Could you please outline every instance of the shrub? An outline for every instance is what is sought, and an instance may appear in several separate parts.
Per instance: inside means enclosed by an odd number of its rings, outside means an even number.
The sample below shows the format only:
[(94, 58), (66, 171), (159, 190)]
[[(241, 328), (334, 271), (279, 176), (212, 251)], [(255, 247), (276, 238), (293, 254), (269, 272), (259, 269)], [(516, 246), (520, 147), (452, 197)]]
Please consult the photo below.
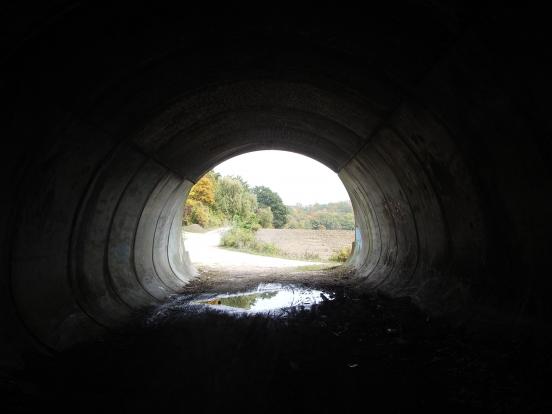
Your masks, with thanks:
[(213, 228), (220, 227), (225, 224), (225, 219), (223, 215), (221, 213), (211, 209), (207, 225), (208, 227)]
[(248, 229), (240, 227), (233, 227), (222, 236), (221, 241), (221, 245), (226, 247), (230, 247), (240, 249), (245, 249), (250, 248), (256, 241), (254, 232)]
[(256, 252), (268, 255), (280, 255), (282, 254), (279, 248), (275, 245), (271, 243), (268, 243), (256, 241), (255, 245), (253, 246), (252, 250), (256, 251)]
[(273, 226), (273, 214), (270, 207), (266, 207), (264, 208), (259, 208), (257, 211), (257, 215), (259, 222), (260, 226), (264, 228), (272, 228)]
[(257, 215), (251, 214), (246, 217), (238, 216), (240, 215), (235, 215), (232, 220), (232, 226), (235, 228), (241, 228), (246, 230), (250, 230), (254, 232), (258, 230), (261, 226), (258, 222)]
[(345, 246), (339, 250), (336, 250), (332, 256), (330, 258), (331, 261), (342, 262), (346, 262), (349, 257), (351, 253), (351, 247), (349, 246)]
[(184, 225), (198, 224), (204, 227), (208, 224), (209, 219), (210, 215), (209, 212), (209, 208), (202, 203), (195, 200), (188, 200), (185, 206), (185, 213), (183, 221)]
[(268, 255), (278, 255), (282, 253), (274, 244), (261, 242), (256, 239), (254, 231), (240, 227), (234, 227), (225, 233), (221, 239), (221, 246), (251, 251)]
[(319, 255), (318, 254), (306, 251), (303, 255), (302, 257), (304, 260), (311, 261), (317, 261), (321, 260)]

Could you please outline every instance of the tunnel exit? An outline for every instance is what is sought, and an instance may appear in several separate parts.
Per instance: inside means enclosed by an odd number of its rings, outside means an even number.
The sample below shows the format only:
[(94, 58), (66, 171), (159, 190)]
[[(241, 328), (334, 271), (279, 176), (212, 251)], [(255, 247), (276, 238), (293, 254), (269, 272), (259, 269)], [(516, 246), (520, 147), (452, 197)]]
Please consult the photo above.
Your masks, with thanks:
[(246, 274), (264, 273), (267, 282), (276, 277), (278, 273), (330, 269), (345, 263), (349, 258), (355, 238), (355, 223), (352, 203), (344, 186), (337, 174), (313, 159), (292, 152), (270, 150), (251, 152), (227, 160), (202, 177), (190, 191), (184, 209), (183, 220), (183, 235), (185, 251), (194, 266), (205, 272), (230, 272)]

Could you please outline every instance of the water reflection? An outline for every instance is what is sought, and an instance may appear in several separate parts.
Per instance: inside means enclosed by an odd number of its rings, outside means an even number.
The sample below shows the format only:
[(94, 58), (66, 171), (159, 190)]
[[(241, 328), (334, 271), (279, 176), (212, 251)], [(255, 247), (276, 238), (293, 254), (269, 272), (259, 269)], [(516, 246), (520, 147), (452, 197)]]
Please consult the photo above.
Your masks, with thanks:
[(294, 285), (268, 284), (261, 284), (255, 290), (236, 294), (220, 295), (202, 300), (198, 300), (192, 303), (211, 306), (217, 309), (231, 311), (240, 310), (255, 313), (263, 313), (287, 308), (298, 307), (304, 309), (309, 307), (324, 300), (330, 300), (334, 296), (330, 293), (306, 288)]
[(258, 285), (256, 289), (234, 294), (215, 295), (211, 294), (175, 295), (167, 302), (156, 307), (146, 319), (146, 325), (155, 325), (167, 319), (176, 317), (174, 312), (178, 312), (183, 318), (188, 315), (202, 313), (208, 310), (234, 315), (238, 317), (250, 314), (261, 314), (272, 318), (286, 317), (294, 314), (294, 310), (303, 310), (308, 309), (313, 305), (326, 300), (333, 300), (335, 296), (334, 292), (311, 289), (296, 285), (271, 283)]
[(205, 301), (198, 302), (210, 305), (221, 305), (244, 309), (249, 310), (258, 302), (260, 303), (263, 299), (268, 299), (274, 297), (278, 292), (267, 292), (263, 293), (247, 294), (237, 296), (221, 297), (216, 298)]

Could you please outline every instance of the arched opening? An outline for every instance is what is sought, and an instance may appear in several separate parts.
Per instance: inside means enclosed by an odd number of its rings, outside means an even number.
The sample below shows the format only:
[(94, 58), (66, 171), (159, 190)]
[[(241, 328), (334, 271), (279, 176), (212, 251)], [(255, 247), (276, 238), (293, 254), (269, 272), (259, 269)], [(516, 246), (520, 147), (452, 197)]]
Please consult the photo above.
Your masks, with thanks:
[[(355, 224), (352, 204), (347, 191), (337, 175), (325, 166), (307, 157), (284, 151), (255, 151), (232, 158), (218, 165), (198, 181), (190, 191), (184, 209), (183, 223), (184, 245), (194, 267), (221, 271), (234, 269), (243, 273), (283, 268), (291, 269), (310, 266), (320, 269), (334, 267), (346, 261), (352, 253), (355, 238)], [(359, 228), (356, 233), (360, 236)]]
[[(215, 306), (236, 307), (254, 311), (269, 311), (313, 304), (321, 300), (322, 291), (307, 289), (304, 285), (320, 288), (338, 284), (344, 281), (349, 269), (346, 263), (355, 255), (356, 237), (360, 240), (360, 230), (355, 224), (352, 204), (346, 189), (336, 174), (319, 162), (295, 153), (271, 150), (251, 152), (234, 157), (216, 166), (191, 188), (184, 207), (183, 230), (184, 255), (200, 280), (194, 280), (194, 284), (201, 286), (195, 292), (203, 297), (202, 303)], [(206, 293), (213, 295), (205, 300)]]

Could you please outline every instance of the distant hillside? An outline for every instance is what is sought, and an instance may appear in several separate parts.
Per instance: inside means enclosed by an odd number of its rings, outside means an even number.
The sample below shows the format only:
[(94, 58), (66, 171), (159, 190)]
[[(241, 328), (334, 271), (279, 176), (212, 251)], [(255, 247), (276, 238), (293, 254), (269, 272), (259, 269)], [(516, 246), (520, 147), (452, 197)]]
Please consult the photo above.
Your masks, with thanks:
[(287, 223), (284, 228), (302, 229), (353, 230), (355, 225), (353, 211), (350, 201), (343, 201), (325, 204), (317, 204), (305, 206), (300, 205), (292, 206), (287, 206), (288, 210)]

